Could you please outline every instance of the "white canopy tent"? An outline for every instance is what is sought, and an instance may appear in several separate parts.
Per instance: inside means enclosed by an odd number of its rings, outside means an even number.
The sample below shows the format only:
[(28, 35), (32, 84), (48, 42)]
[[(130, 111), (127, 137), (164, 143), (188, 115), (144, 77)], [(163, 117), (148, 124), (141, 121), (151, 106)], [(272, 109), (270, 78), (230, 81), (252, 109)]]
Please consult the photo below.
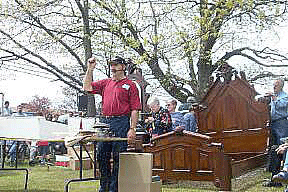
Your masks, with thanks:
[(57, 122), (47, 121), (44, 117), (40, 116), (30, 116), (26, 117), (0, 117), (0, 139), (16, 139), (39, 140), (63, 140), (64, 142), (65, 137), (72, 136), (76, 135), (79, 131), (81, 126), (83, 130), (90, 131), (94, 131), (93, 126), (95, 122), (95, 118), (91, 118), (71, 117), (68, 118), (68, 125)]
[(48, 121), (43, 117), (39, 117), (38, 116), (34, 117), (1, 117), (0, 120), (0, 138), (5, 139), (18, 139), (41, 140), (64, 140), (64, 138), (70, 134), (69, 128), (68, 125), (60, 123)]

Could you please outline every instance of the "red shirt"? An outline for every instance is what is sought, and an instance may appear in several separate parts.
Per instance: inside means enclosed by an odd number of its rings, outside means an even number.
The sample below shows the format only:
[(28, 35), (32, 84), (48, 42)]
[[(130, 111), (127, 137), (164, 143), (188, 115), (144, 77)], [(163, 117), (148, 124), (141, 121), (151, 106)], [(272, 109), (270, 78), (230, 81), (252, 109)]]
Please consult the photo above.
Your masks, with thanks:
[(134, 82), (126, 78), (119, 81), (116, 81), (111, 79), (107, 79), (101, 80), (94, 82), (91, 83), (93, 90), (91, 93), (96, 94), (100, 94), (102, 97), (102, 114), (106, 116), (117, 116), (130, 115), (131, 110), (140, 110), (141, 108), (138, 89), (137, 88)]

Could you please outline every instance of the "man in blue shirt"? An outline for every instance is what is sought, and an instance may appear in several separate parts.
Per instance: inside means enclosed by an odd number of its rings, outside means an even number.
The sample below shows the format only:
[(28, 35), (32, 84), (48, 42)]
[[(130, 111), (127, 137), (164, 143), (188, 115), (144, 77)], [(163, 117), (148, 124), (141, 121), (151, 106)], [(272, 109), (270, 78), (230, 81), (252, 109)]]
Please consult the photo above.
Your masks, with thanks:
[(271, 120), (272, 140), (273, 144), (277, 145), (281, 144), (280, 139), (288, 136), (288, 123), (287, 119), (288, 115), (288, 97), (287, 93), (283, 91), (284, 81), (282, 80), (276, 80), (274, 84), (274, 95), (271, 95), (271, 100), (270, 104), (271, 108)]
[(183, 116), (183, 114), (179, 112), (174, 111), (176, 110), (177, 102), (175, 99), (171, 99), (173, 100), (168, 101), (166, 105), (167, 105), (167, 108), (171, 116), (172, 122), (172, 130), (176, 130), (180, 128), (184, 129), (185, 124)]
[(4, 105), (3, 112), (2, 116), (11, 116), (12, 115), (12, 111), (9, 107), (9, 101), (5, 101)]
[[(272, 172), (272, 178), (274, 177), (273, 176), (278, 174), (280, 170), (281, 160), (275, 151), (275, 150), (281, 143), (280, 139), (283, 138), (288, 137), (288, 119), (287, 121), (288, 113), (288, 97), (287, 93), (283, 91), (284, 84), (284, 80), (280, 79), (279, 79), (274, 82), (274, 94), (267, 94), (269, 95), (271, 99), (270, 103), (271, 111), (271, 133), (272, 131), (270, 146), (271, 146), (269, 164), (269, 171)], [(264, 185), (268, 187), (275, 186), (283, 186), (279, 183), (270, 181)]]
[(196, 102), (196, 98), (192, 97), (188, 97), (187, 102), (189, 105), (189, 112), (184, 115), (185, 128), (187, 131), (196, 132), (197, 132), (197, 123), (195, 115), (195, 110), (198, 105), (197, 100)]

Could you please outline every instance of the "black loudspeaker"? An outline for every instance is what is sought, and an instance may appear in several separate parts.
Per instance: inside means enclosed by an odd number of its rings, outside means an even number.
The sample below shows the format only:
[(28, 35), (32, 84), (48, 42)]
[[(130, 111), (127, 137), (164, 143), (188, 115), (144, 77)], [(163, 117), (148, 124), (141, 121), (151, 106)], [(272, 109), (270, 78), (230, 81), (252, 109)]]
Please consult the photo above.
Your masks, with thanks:
[(86, 95), (81, 95), (83, 96), (78, 96), (78, 111), (87, 111), (88, 103), (88, 96)]

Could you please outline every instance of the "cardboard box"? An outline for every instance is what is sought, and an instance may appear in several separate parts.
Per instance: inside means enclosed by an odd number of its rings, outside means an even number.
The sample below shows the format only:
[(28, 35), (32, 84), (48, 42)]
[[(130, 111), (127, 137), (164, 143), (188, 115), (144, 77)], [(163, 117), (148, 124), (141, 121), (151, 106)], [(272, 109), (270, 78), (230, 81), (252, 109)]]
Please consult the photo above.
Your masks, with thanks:
[(118, 188), (119, 192), (133, 192), (131, 191), (136, 192), (150, 192), (150, 183), (140, 183), (124, 182), (119, 182), (118, 184)]
[(163, 182), (159, 181), (154, 181), (156, 182), (152, 182), (150, 186), (150, 192), (160, 192), (161, 190), (161, 183)]
[[(72, 170), (80, 170), (80, 161), (77, 159), (72, 159), (69, 161), (69, 165)], [(83, 159), (82, 162), (83, 170), (91, 169), (92, 168), (92, 164), (90, 159)]]
[(120, 154), (119, 179), (118, 177), (119, 185), (118, 183), (119, 192), (126, 192), (131, 191), (132, 188), (134, 192), (160, 192), (161, 190), (161, 181), (158, 181), (152, 182), (152, 167), (153, 163), (152, 154), (150, 153), (122, 153)]
[(123, 182), (119, 182), (118, 186), (119, 192), (131, 192), (129, 191), (138, 192), (161, 192), (161, 181), (156, 181), (158, 182), (146, 183), (139, 183)]
[(120, 153), (119, 166), (119, 183), (122, 182), (141, 183), (145, 183), (150, 184), (152, 181), (152, 168), (153, 162), (151, 153)]

